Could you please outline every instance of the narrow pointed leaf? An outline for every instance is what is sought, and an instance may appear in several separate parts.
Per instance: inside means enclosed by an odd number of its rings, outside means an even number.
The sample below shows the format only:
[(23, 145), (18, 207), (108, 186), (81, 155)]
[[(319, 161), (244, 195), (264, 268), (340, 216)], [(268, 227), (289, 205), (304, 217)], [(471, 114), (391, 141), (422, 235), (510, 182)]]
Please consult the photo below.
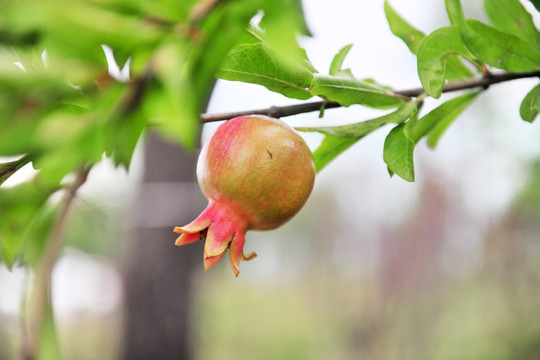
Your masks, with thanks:
[(451, 24), (457, 26), (461, 28), (464, 24), (466, 19), (460, 0), (445, 0), (445, 4), (447, 13)]
[(352, 47), (352, 43), (342, 48), (334, 57), (330, 66), (329, 73), (331, 75), (335, 75), (342, 70), (342, 66), (345, 58), (349, 52)]
[(432, 116), (436, 118), (439, 117), (439, 121), (435, 125), (428, 135), (427, 140), (428, 145), (432, 148), (436, 146), (440, 138), (446, 130), (459, 115), (473, 102), (480, 93), (481, 92), (473, 92), (451, 100), (443, 104), (425, 116), (425, 117)]
[(449, 125), (452, 120), (472, 102), (479, 92), (471, 92), (447, 101), (419, 119), (415, 121), (410, 121), (407, 123), (406, 130), (408, 137), (416, 143), (422, 138), (432, 132), (439, 124), (448, 122), (444, 128)]
[(440, 137), (448, 127), (462, 111), (464, 111), (475, 99), (478, 96), (479, 92), (471, 92), (448, 101), (444, 103), (419, 119), (418, 121), (408, 124), (407, 129), (406, 128), (408, 136), (416, 143), (423, 137), (427, 135), (428, 146), (435, 147)]
[(313, 132), (318, 132), (327, 135), (344, 138), (354, 138), (359, 139), (382, 126), (389, 123), (401, 123), (408, 119), (411, 114), (415, 111), (418, 105), (418, 101), (409, 101), (401, 106), (395, 111), (377, 118), (372, 119), (352, 124), (329, 127), (320, 127), (298, 128), (296, 129), (300, 131)]
[(520, 107), (520, 114), (522, 119), (528, 122), (533, 122), (536, 117), (540, 111), (540, 85), (535, 86), (525, 97)]
[(313, 155), (316, 171), (318, 172), (330, 162), (360, 139), (356, 138), (343, 138), (331, 135), (326, 135), (321, 144), (313, 153)]
[(121, 120), (110, 124), (105, 135), (108, 141), (111, 141), (114, 136), (114, 151), (112, 157), (116, 166), (122, 165), (126, 169), (130, 168), (131, 161), (137, 144), (142, 133), (146, 125), (146, 118), (139, 112), (137, 112), (125, 117)]
[(406, 181), (413, 182), (415, 179), (413, 156), (415, 145), (414, 141), (408, 137), (405, 131), (405, 124), (400, 124), (393, 128), (385, 139), (383, 155), (384, 162), (388, 165), (389, 171), (395, 173)]
[(413, 54), (417, 54), (420, 44), (426, 36), (422, 31), (417, 29), (411, 25), (396, 12), (390, 5), (388, 1), (385, 1), (384, 8), (387, 20), (389, 24), (391, 32), (398, 37), (406, 44), (409, 49)]
[(397, 107), (409, 98), (394, 94), (384, 87), (371, 83), (347, 77), (343, 77), (315, 74), (313, 80), (313, 84), (310, 90), (313, 95), (320, 96), (331, 101), (337, 102), (344, 106), (349, 106), (353, 104), (361, 104), (369, 107), (385, 109), (390, 108)]
[(346, 150), (356, 142), (371, 132), (388, 123), (403, 123), (417, 108), (419, 101), (409, 101), (393, 112), (377, 118), (353, 124), (333, 127), (324, 127), (296, 128), (300, 131), (311, 132), (319, 132), (326, 135), (321, 144), (313, 153), (316, 169), (318, 171), (339, 155)]
[[(457, 55), (449, 55), (447, 59), (447, 67), (446, 80), (453, 81), (470, 77), (474, 75), (473, 71), (466, 67)], [(449, 19), (452, 25), (456, 26), (460, 29), (464, 26), (466, 19), (460, 0), (446, 0), (445, 3)], [(469, 55), (471, 60), (475, 63), (477, 68), (479, 69), (483, 67), (483, 63)]]
[(255, 0), (261, 3), (261, 7), (264, 13), (259, 25), (264, 29), (264, 33), (263, 37), (268, 44), (272, 48), (286, 61), (292, 60), (294, 62), (299, 50), (297, 38), (297, 34), (309, 35), (309, 30), (305, 21), (303, 13), (302, 5), (300, 0), (275, 0), (271, 1), (261, 0)]

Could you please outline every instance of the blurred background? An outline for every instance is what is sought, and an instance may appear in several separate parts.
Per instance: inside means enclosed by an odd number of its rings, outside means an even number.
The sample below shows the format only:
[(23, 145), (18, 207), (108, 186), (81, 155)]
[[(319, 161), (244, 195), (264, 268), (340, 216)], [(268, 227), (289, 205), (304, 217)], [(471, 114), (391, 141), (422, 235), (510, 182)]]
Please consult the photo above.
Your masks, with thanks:
[[(245, 252), (256, 251), (259, 256), (254, 261), (241, 263), (241, 275), (235, 279), (226, 261), (203, 273), (201, 243), (175, 249), (172, 227), (189, 222), (207, 205), (195, 182), (195, 156), (150, 136), (139, 148), (130, 172), (115, 168), (106, 159), (90, 173), (71, 218), (66, 249), (53, 274), (53, 302), (61, 353), (69, 360), (154, 358), (166, 359), (540, 359), (540, 126), (519, 119), (519, 102), (538, 80), (528, 79), (492, 86), (451, 126), (434, 151), (422, 143), (415, 149), (416, 183), (408, 183), (397, 177), (389, 178), (382, 156), (383, 143), (389, 127), (371, 134), (336, 159), (318, 174), (312, 196), (299, 214), (282, 228), (269, 232), (249, 232)], [(384, 15), (383, 1), (305, 0), (303, 4), (312, 37), (300, 39), (316, 69), (326, 73), (334, 54), (346, 44), (354, 44), (344, 64), (359, 78), (369, 77), (400, 90), (420, 86), (414, 57), (400, 40), (391, 34)], [(0, 359), (11, 359), (17, 346), (21, 306), (30, 275), (19, 267), (10, 272), (0, 264)], [(254, 85), (217, 81), (207, 112), (223, 112), (297, 103)], [(427, 33), (448, 23), (443, 0), (394, 0), (391, 5), (412, 24)], [(328, 110), (322, 120), (314, 112), (285, 119), (290, 125), (351, 123), (375, 117), (381, 112), (357, 106)], [(480, 0), (463, 2), (467, 15), (485, 20)], [(315, 134), (302, 134), (313, 149), (322, 139)], [(201, 139), (205, 141), (218, 124), (204, 126)], [(426, 101), (425, 113), (435, 106), (436, 101)], [(14, 176), (5, 186), (21, 181)]]

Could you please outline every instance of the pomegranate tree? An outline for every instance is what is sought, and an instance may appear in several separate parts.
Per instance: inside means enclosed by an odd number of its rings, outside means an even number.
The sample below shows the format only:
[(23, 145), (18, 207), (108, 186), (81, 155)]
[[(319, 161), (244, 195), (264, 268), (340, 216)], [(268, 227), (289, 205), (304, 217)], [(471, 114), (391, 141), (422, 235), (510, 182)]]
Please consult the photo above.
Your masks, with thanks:
[(243, 252), (246, 230), (267, 230), (277, 228), (292, 218), (303, 206), (310, 194), (314, 183), (315, 169), (311, 153), (305, 142), (291, 127), (279, 120), (259, 115), (235, 117), (220, 126), (202, 149), (197, 164), (197, 175), (200, 186), (209, 203), (205, 210), (191, 224), (174, 228), (174, 232), (181, 234), (176, 241), (175, 246), (191, 243), (205, 238), (204, 267), (206, 271), (218, 262), (229, 248), (230, 265), (237, 277), (239, 273), (239, 260), (251, 260), (257, 255), (253, 252), (247, 255)]

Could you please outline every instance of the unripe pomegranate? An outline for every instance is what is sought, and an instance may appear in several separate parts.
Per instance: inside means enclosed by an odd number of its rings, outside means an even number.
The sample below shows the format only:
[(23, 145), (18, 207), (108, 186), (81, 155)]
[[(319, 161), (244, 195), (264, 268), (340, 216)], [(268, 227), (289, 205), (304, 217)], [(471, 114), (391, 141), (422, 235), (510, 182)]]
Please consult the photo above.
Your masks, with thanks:
[(196, 220), (183, 227), (175, 227), (174, 232), (181, 234), (176, 241), (175, 246), (191, 243), (205, 238), (204, 265), (206, 271), (218, 262), (230, 248), (230, 264), (237, 277), (239, 273), (239, 261), (255, 258), (255, 252), (244, 256), (245, 231), (250, 230), (267, 230), (277, 228), (292, 218), (302, 207), (310, 194), (314, 184), (315, 170), (312, 155), (304, 140), (290, 127), (279, 120), (259, 115), (232, 118), (220, 126), (203, 148), (198, 159), (197, 168), (197, 175), (200, 187), (209, 201), (208, 205)]

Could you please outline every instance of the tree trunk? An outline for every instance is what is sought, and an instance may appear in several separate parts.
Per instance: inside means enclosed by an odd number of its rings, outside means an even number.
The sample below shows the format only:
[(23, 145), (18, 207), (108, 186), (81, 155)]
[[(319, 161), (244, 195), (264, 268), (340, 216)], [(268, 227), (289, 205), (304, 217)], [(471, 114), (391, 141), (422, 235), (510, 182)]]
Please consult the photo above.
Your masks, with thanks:
[(128, 240), (125, 298), (126, 308), (123, 359), (128, 360), (168, 359), (181, 360), (193, 358), (190, 346), (190, 332), (192, 289), (192, 276), (194, 269), (202, 270), (201, 247), (198, 243), (180, 248), (175, 248), (174, 243), (176, 236), (172, 231), (174, 225), (185, 225), (196, 217), (205, 205), (195, 179), (196, 154), (187, 154), (178, 146), (166, 142), (155, 134), (149, 134), (147, 141), (145, 155), (145, 173), (139, 199), (136, 217), (137, 221), (133, 238)]

